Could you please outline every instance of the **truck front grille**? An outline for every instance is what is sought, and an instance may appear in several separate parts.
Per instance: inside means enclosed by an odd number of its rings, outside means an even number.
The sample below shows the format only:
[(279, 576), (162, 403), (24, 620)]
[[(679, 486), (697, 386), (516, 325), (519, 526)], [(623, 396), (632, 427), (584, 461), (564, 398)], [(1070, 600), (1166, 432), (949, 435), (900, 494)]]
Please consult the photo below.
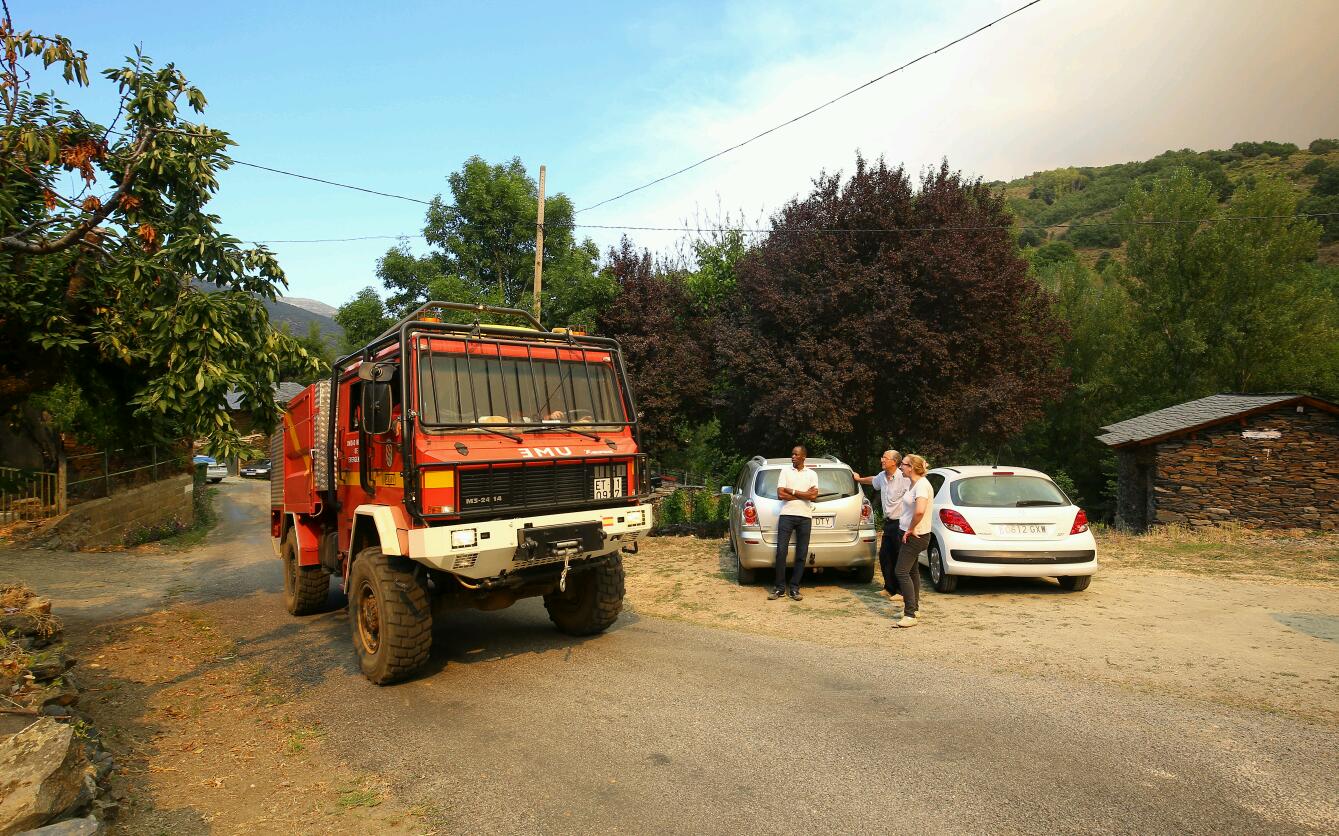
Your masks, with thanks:
[(458, 470), (460, 505), (459, 511), (463, 516), (483, 511), (542, 510), (559, 507), (602, 503), (619, 504), (635, 494), (635, 489), (628, 484), (628, 466), (626, 462), (613, 462), (604, 459), (576, 462), (561, 462), (511, 463), (474, 468), (463, 467)]

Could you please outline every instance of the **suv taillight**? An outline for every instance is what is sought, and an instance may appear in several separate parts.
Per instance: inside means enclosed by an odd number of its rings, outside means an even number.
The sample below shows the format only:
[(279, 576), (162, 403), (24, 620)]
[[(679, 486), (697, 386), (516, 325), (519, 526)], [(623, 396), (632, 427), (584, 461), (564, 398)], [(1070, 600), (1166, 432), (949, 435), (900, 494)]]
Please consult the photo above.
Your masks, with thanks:
[(1072, 535), (1089, 531), (1089, 524), (1085, 512), (1081, 509), (1079, 509), (1073, 524), (1069, 533)]
[(743, 509), (743, 522), (747, 525), (758, 525), (758, 517), (756, 508), (752, 500), (745, 501)]
[(861, 525), (867, 525), (872, 522), (873, 512), (872, 506), (867, 497), (862, 497), (862, 502), (860, 520)]
[(940, 519), (944, 526), (950, 530), (960, 533), (974, 535), (975, 533), (971, 526), (959, 512), (951, 509), (941, 509), (939, 513)]

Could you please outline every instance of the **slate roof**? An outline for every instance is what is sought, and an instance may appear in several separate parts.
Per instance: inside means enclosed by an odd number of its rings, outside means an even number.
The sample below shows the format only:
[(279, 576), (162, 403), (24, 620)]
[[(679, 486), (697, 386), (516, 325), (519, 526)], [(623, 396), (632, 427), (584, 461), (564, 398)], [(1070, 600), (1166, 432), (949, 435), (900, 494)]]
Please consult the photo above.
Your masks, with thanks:
[(1241, 414), (1302, 399), (1308, 396), (1292, 393), (1277, 393), (1253, 395), (1219, 394), (1187, 402), (1103, 427), (1105, 434), (1097, 439), (1111, 447), (1168, 436), (1179, 432), (1223, 422)]
[[(276, 402), (286, 407), (290, 400), (306, 388), (302, 384), (294, 382), (281, 382), (273, 386), (274, 398)], [(230, 389), (225, 395), (226, 408), (231, 411), (237, 411), (243, 409), (242, 394), (238, 389)]]

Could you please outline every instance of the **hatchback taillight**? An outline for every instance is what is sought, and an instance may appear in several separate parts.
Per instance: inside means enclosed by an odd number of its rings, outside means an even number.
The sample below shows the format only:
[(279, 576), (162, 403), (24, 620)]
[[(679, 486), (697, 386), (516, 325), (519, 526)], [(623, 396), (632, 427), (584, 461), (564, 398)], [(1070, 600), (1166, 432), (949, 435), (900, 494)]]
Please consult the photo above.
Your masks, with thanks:
[(944, 526), (950, 530), (960, 533), (974, 535), (975, 533), (971, 526), (959, 512), (951, 509), (941, 509), (939, 513), (940, 519)]
[(1085, 512), (1081, 509), (1079, 509), (1070, 531), (1071, 535), (1089, 531), (1089, 524)]
[(867, 525), (871, 523), (873, 515), (872, 505), (867, 498), (862, 497), (862, 502), (860, 518), (861, 525)]
[(747, 525), (758, 525), (758, 517), (756, 508), (752, 500), (745, 501), (743, 509), (743, 522)]

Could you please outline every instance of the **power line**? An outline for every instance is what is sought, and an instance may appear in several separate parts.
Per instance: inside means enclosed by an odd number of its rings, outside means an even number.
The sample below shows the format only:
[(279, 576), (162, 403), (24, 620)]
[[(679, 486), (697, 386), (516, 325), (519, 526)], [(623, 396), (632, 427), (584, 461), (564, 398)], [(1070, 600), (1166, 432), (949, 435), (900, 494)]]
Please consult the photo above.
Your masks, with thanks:
[[(1182, 220), (1102, 221), (1053, 224), (1007, 225), (966, 225), (866, 228), (804, 228), (796, 229), (715, 227), (607, 225), (574, 223), (570, 224), (548, 224), (545, 228), (574, 228), (631, 231), (650, 231), (692, 233), (723, 233), (736, 232), (749, 235), (783, 234), (787, 235), (874, 234), (983, 231), (1066, 230), (1082, 228), (1197, 225), (1230, 222), (1329, 218), (1339, 216), (1339, 212), (1260, 216), (1227, 216), (1214, 218)], [(403, 234), (399, 235), (379, 235), (315, 239), (279, 239), (251, 240), (252, 244), (334, 243), (379, 240), (422, 239), (424, 234)]]
[(420, 199), (392, 193), (384, 192), (301, 174), (244, 161), (232, 158), (233, 163), (270, 172), (324, 184), (357, 191), (390, 198), (402, 200), (424, 205), (432, 205), (432, 202)]
[(832, 105), (841, 100), (925, 59), (960, 43), (1042, 1), (1031, 0), (1025, 4), (956, 39), (882, 74), (803, 113), (678, 170), (577, 211), (584, 212), (612, 202), (680, 175), (797, 122)]

